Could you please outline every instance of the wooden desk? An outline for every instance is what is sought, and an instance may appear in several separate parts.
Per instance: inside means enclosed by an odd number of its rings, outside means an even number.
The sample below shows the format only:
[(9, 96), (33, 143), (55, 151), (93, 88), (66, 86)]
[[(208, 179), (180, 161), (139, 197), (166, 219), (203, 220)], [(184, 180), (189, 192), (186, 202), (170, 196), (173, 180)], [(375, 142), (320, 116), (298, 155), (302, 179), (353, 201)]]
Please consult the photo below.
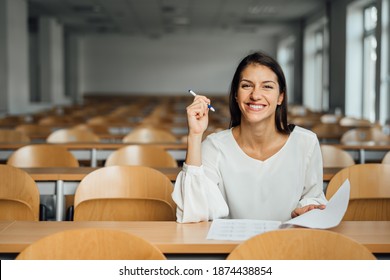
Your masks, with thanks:
[[(54, 144), (64, 147), (73, 153), (78, 160), (87, 160), (91, 162), (90, 167), (98, 167), (98, 160), (106, 160), (109, 155), (114, 151), (122, 147), (133, 144), (141, 144), (139, 143), (68, 143), (64, 144)], [(178, 142), (176, 143), (160, 143), (152, 144), (140, 143), (143, 145), (149, 145), (158, 146), (162, 148), (171, 154), (176, 160), (181, 161), (185, 159), (186, 154), (187, 144), (185, 143)], [(0, 161), (6, 161), (13, 151), (23, 146), (28, 145), (25, 143), (0, 143)]]
[[(30, 174), (31, 177), (36, 181), (55, 181), (59, 180), (68, 181), (81, 181), (85, 176), (102, 167), (49, 167), (45, 168), (20, 168)], [(172, 182), (175, 182), (177, 175), (181, 171), (181, 167), (177, 167), (175, 168), (153, 168), (159, 171), (166, 175)]]
[[(54, 181), (58, 180), (69, 181), (81, 181), (87, 174), (100, 168), (100, 167), (92, 168), (94, 167), (54, 167), (50, 168), (20, 168), (30, 174), (31, 177), (36, 181)], [(178, 174), (181, 171), (182, 167), (175, 168), (155, 168), (166, 175), (172, 182), (175, 182)], [(339, 171), (343, 168), (323, 168), (323, 181), (327, 182)]]
[[(33, 242), (43, 237), (60, 231), (81, 228), (103, 228), (116, 229), (132, 233), (142, 237), (156, 245), (164, 254), (229, 254), (241, 241), (208, 240), (206, 237), (211, 223), (207, 222), (187, 224), (179, 224), (175, 222), (40, 222), (10, 221), (6, 227), (0, 232), (0, 253), (17, 253)], [(357, 222), (342, 222), (338, 227), (329, 230), (341, 233), (351, 238), (364, 245), (373, 253), (390, 253), (390, 221), (378, 222), (369, 221)]]
[(370, 141), (368, 142), (352, 142), (345, 144), (334, 144), (335, 146), (340, 148), (348, 152), (358, 152), (359, 155), (358, 158), (360, 164), (366, 163), (367, 159), (367, 155), (366, 155), (368, 152), (377, 153), (379, 152), (381, 154), (375, 156), (375, 161), (377, 162), (381, 162), (381, 160), (386, 152), (390, 151), (390, 143), (388, 142), (376, 142)]

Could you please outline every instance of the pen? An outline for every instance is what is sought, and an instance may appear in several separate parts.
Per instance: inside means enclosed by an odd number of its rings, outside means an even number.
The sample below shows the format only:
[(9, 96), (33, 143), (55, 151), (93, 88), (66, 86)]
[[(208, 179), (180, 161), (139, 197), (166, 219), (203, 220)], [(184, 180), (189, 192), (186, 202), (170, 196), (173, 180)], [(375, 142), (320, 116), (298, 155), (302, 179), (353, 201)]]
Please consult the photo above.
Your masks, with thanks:
[[(198, 95), (194, 92), (195, 91), (190, 90), (188, 92), (195, 97), (196, 96)], [(207, 104), (208, 108), (212, 111), (215, 112), (215, 109), (209, 104)]]

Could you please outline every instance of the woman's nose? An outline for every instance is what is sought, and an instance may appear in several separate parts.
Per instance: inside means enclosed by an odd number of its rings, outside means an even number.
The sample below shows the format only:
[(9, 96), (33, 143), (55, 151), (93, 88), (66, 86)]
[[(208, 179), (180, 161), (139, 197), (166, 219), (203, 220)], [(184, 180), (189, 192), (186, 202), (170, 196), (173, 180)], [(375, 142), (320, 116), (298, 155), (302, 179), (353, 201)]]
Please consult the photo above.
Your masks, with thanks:
[(254, 87), (252, 93), (251, 92), (251, 97), (253, 100), (257, 100), (261, 98), (262, 97), (262, 93), (259, 87)]

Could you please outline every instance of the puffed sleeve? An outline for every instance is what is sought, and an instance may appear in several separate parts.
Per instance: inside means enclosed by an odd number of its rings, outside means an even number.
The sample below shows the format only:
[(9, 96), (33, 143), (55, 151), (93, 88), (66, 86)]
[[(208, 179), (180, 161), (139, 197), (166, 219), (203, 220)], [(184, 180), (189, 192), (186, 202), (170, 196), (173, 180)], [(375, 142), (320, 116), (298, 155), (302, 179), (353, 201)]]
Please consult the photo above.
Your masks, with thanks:
[(317, 137), (313, 142), (309, 150), (308, 159), (306, 164), (305, 184), (302, 196), (299, 202), (298, 207), (302, 207), (311, 204), (326, 204), (327, 200), (325, 197), (323, 189), (323, 168), (322, 157), (319, 143)]
[(196, 222), (212, 220), (218, 218), (222, 218), (228, 216), (229, 210), (227, 205), (218, 186), (220, 182), (216, 169), (217, 159), (216, 150), (212, 148), (211, 142), (207, 140), (202, 145), (202, 162), (207, 164), (207, 168), (203, 165), (199, 167), (197, 166), (191, 166), (184, 163), (182, 171), (178, 175), (176, 180), (172, 197), (177, 205), (177, 209), (176, 214), (177, 218), (177, 222), (182, 223)]

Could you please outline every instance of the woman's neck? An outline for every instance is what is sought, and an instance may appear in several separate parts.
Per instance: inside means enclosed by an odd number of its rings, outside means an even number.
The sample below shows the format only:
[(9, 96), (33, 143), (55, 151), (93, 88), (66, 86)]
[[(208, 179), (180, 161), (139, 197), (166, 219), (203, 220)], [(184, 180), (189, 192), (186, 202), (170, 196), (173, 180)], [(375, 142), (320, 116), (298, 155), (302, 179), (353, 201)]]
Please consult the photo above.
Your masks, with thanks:
[(274, 126), (257, 124), (256, 126), (246, 123), (242, 123), (233, 129), (233, 135), (236, 141), (242, 150), (249, 156), (255, 159), (264, 160), (270, 157), (280, 150), (288, 139), (288, 135), (285, 135), (277, 131), (276, 127)]

